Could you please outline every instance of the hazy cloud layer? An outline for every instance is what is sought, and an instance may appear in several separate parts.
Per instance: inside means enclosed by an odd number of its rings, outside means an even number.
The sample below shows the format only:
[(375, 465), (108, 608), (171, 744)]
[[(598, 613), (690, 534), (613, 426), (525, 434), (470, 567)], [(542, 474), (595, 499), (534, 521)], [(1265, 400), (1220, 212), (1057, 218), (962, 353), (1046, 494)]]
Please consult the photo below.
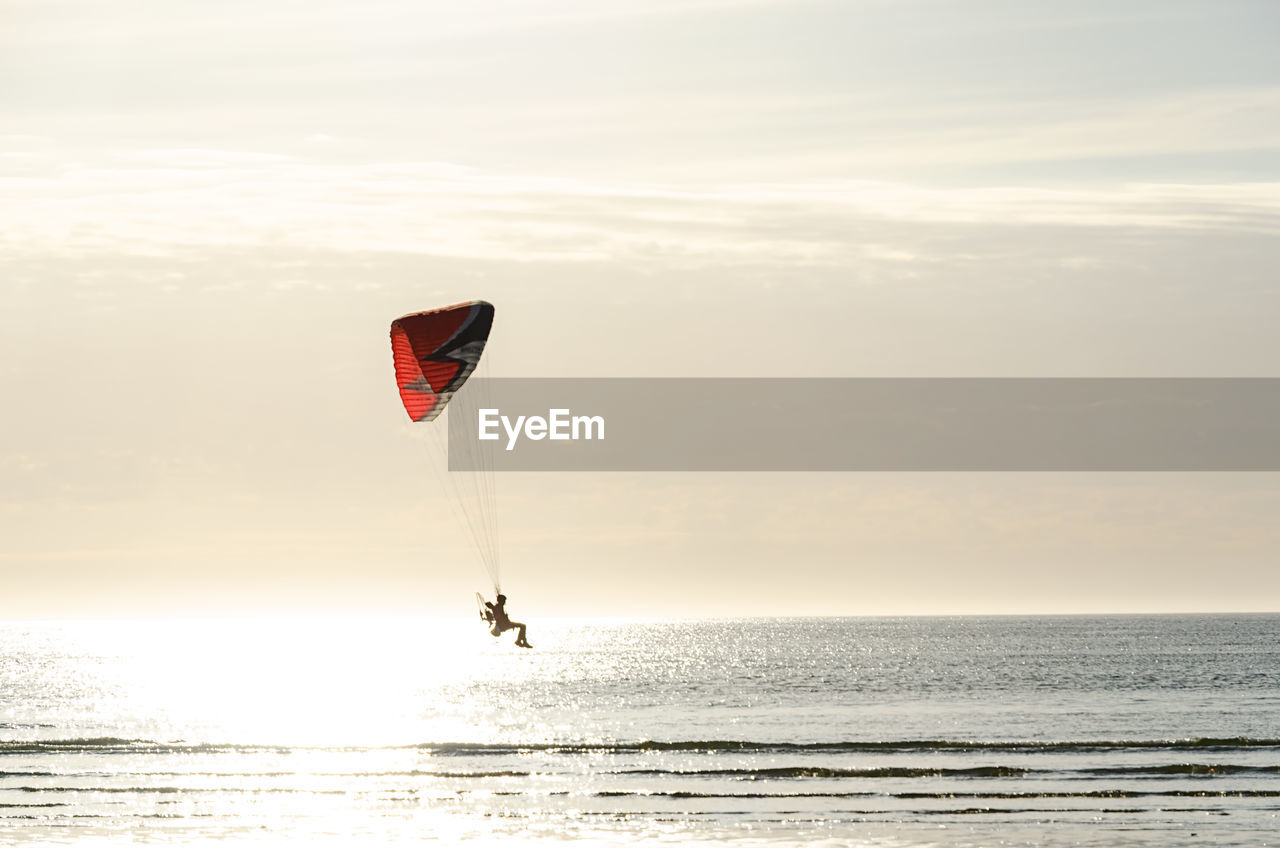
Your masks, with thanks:
[[(1048, 6), (1011, 1), (539, 0), (206, 3), (10, 0), (0, 33), (0, 395), (6, 400), (0, 452), (1, 615), (102, 615), (143, 611), (325, 608), (449, 612), (483, 579), (402, 414), (391, 378), (386, 326), (398, 314), (480, 296), (499, 304), (488, 361), (501, 376), (1275, 376), (1280, 288), (1280, 11), (1263, 0), (1152, 0)], [(635, 475), (509, 477), (501, 489), (508, 575), (524, 609), (573, 614), (606, 591), (630, 598), (625, 614), (1277, 609), (1276, 476)]]
[(1209, 184), (1128, 183), (1080, 187), (935, 187), (861, 180), (806, 183), (647, 184), (485, 173), (447, 163), (342, 164), (277, 155), (207, 150), (153, 150), (122, 154), (96, 163), (68, 162), (35, 153), (10, 154), (0, 188), (10, 201), (0, 213), (0, 228), (7, 250), (87, 249), (126, 252), (174, 247), (239, 245), (408, 252), (485, 259), (628, 261), (639, 258), (673, 262), (740, 261), (838, 264), (864, 257), (909, 260), (923, 257), (912, 226), (921, 224), (1016, 230), (1047, 224), (1060, 227), (1203, 230), (1272, 233), (1280, 228), (1280, 182)]

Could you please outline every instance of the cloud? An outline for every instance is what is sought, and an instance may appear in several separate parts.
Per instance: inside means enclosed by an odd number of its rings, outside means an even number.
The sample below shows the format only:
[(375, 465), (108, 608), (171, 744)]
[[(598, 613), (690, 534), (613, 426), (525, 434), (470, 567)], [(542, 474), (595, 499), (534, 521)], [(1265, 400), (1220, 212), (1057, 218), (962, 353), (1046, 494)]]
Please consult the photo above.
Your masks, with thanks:
[(36, 250), (152, 251), (192, 246), (284, 246), (359, 251), (388, 251), (486, 259), (606, 261), (640, 258), (654, 262), (740, 261), (835, 264), (864, 258), (903, 263), (924, 255), (911, 233), (920, 227), (1009, 228), (1055, 227), (1274, 232), (1280, 228), (1280, 183), (1126, 183), (1089, 187), (945, 187), (871, 180), (682, 184), (575, 179), (482, 171), (442, 162), (354, 163), (251, 152), (202, 149), (155, 149), (129, 152), (89, 161), (64, 161), (32, 171), (20, 154), (0, 179), (7, 202), (0, 210), (1, 243), (8, 252)]

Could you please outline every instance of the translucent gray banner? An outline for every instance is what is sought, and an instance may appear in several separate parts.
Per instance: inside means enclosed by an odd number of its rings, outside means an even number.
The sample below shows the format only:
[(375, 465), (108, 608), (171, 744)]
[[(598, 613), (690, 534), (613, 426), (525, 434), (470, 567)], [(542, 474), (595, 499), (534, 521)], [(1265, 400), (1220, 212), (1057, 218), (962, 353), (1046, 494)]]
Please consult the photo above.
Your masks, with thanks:
[(635, 379), (473, 379), (451, 402), (449, 414), (449, 463), (451, 470), (473, 470), (481, 466), (506, 471), (1280, 471), (1280, 379), (940, 379)]

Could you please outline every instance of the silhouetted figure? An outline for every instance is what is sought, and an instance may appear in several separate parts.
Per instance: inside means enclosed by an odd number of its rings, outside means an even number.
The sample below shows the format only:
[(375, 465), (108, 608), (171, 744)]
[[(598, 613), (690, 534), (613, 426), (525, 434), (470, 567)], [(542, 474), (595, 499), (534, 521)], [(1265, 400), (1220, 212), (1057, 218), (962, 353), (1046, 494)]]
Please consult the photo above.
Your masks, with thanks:
[(512, 621), (507, 614), (505, 609), (506, 595), (498, 594), (495, 603), (484, 602), (488, 612), (485, 619), (493, 621), (493, 627), (490, 631), (491, 635), (497, 637), (502, 633), (512, 629), (517, 629), (518, 631), (514, 644), (518, 646), (528, 648), (532, 647), (526, 638), (526, 624)]

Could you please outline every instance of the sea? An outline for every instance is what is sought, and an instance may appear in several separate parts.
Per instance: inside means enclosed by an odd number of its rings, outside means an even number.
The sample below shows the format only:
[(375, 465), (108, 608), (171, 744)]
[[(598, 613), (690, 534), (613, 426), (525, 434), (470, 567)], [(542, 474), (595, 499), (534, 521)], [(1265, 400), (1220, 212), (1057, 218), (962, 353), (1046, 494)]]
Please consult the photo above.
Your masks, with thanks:
[(365, 845), (496, 843), (507, 845), (996, 846), (1280, 846), (1280, 614), (1232, 615), (743, 619), (703, 621), (528, 620), (531, 651), (493, 637), (475, 620), (351, 619), (17, 622), (0, 625), (0, 845), (220, 844)]

